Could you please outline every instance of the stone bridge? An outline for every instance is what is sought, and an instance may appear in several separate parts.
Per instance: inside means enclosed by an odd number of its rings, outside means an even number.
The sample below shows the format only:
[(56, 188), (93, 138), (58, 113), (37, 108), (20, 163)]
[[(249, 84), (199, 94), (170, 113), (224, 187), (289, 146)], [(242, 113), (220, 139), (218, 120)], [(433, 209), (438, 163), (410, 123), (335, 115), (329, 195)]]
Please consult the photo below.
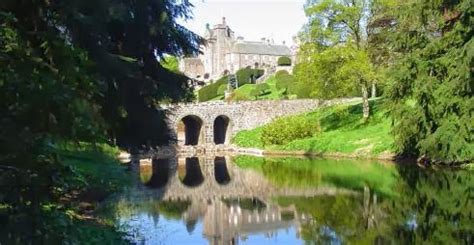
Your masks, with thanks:
[(308, 112), (322, 107), (358, 101), (360, 98), (344, 98), (346, 99), (324, 100), (312, 99), (290, 100), (277, 100), (245, 101), (231, 102), (217, 101), (198, 103), (181, 103), (168, 105), (162, 107), (166, 115), (166, 122), (170, 130), (171, 136), (179, 146), (188, 145), (201, 145), (210, 146), (230, 143), (230, 139), (239, 131), (252, 129), (270, 122), (275, 118)]

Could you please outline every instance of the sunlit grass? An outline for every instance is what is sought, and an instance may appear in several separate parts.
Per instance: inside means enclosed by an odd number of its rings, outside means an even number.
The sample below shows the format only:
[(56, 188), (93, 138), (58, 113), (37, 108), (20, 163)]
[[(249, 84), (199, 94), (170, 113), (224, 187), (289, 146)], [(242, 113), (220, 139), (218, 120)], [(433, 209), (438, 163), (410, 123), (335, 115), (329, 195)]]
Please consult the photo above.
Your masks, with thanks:
[(371, 101), (371, 117), (367, 122), (362, 119), (362, 105), (360, 104), (334, 106), (320, 109), (303, 115), (311, 121), (318, 122), (321, 126), (322, 132), (311, 137), (292, 141), (284, 145), (263, 145), (261, 139), (262, 127), (247, 131), (240, 131), (233, 140), (234, 144), (243, 147), (251, 147), (278, 150), (304, 151), (308, 152), (353, 153), (364, 155), (377, 155), (381, 153), (389, 153), (394, 151), (393, 146), (393, 137), (390, 133), (390, 119), (386, 114), (386, 110), (384, 109), (380, 100)]

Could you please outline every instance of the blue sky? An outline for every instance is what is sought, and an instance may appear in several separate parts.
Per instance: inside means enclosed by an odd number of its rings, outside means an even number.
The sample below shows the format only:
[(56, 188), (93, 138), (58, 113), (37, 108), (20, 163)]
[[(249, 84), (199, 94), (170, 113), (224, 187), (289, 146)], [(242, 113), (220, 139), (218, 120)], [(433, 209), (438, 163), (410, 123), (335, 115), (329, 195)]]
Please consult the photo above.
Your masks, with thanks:
[(222, 22), (222, 16), (226, 17), (227, 24), (234, 30), (237, 36), (242, 36), (247, 40), (259, 40), (263, 37), (274, 39), (275, 43), (281, 43), (285, 40), (287, 44), (292, 44), (292, 37), (298, 33), (303, 25), (306, 21), (303, 8), (304, 0), (207, 0), (190, 0), (195, 7), (193, 11), (194, 19), (190, 20), (186, 23), (183, 23), (187, 28), (197, 33), (202, 35), (205, 29), (206, 23), (214, 24)]

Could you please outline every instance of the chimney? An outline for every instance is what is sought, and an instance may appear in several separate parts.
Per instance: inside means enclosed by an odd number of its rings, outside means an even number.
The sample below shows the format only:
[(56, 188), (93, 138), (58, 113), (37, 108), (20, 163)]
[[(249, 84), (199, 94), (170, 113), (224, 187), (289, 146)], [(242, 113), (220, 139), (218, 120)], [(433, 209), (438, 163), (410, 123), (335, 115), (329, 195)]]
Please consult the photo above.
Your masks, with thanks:
[(222, 17), (222, 24), (225, 25), (226, 25), (226, 17)]

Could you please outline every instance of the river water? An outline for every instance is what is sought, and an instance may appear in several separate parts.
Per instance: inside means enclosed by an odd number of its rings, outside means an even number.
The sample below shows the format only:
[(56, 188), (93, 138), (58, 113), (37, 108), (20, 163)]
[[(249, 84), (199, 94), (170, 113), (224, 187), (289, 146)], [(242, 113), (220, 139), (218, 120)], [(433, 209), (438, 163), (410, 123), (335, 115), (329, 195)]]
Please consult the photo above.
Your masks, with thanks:
[(423, 169), (417, 166), (370, 161), (348, 160), (288, 158), (263, 158), (247, 156), (222, 157), (202, 156), (203, 157), (156, 159), (151, 163), (145, 162), (136, 167), (137, 184), (115, 199), (110, 205), (117, 222), (130, 241), (139, 244), (474, 244), (474, 180), (472, 171)]

